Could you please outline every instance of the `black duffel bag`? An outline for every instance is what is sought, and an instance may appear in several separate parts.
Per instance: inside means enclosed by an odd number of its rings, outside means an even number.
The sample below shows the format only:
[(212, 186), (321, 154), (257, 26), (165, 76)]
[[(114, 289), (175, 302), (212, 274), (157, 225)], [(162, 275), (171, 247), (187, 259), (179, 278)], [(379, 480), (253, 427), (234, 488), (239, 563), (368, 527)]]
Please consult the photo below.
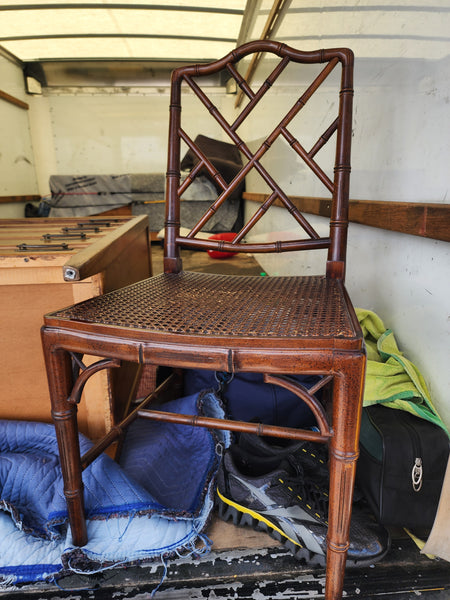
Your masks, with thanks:
[(405, 411), (378, 405), (373, 405), (363, 409), (360, 442), (360, 455), (357, 468), (357, 481), (374, 514), (383, 525), (428, 529), (432, 527), (437, 509), (449, 455), (449, 439), (447, 433), (439, 426)]

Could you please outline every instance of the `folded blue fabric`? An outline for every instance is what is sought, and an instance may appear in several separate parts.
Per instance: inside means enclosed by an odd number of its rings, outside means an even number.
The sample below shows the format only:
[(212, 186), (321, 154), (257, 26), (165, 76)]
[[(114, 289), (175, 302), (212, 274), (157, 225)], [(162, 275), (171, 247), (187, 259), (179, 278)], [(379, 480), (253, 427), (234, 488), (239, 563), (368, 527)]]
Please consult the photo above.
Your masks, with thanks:
[[(280, 386), (264, 382), (264, 375), (260, 373), (248, 373), (244, 372), (234, 374), (223, 387), (222, 395), (225, 403), (227, 415), (236, 420), (249, 421), (255, 421), (268, 424), (295, 427), (309, 427), (315, 425), (316, 421), (308, 405), (295, 394)], [(189, 369), (184, 372), (184, 389), (188, 395), (210, 387), (217, 389), (221, 375), (227, 375), (204, 369)], [(314, 375), (295, 375), (290, 377), (307, 388), (312, 387), (320, 378)]]
[[(54, 426), (32, 422), (0, 421), (0, 536), (0, 580), (7, 584), (45, 580), (57, 577), (67, 571), (90, 573), (119, 564), (141, 561), (189, 552), (197, 552), (206, 546), (202, 532), (213, 504), (213, 483), (220, 459), (218, 447), (229, 444), (229, 433), (145, 420), (136, 421), (126, 438), (120, 466), (106, 455), (102, 455), (83, 472), (89, 543), (82, 548), (73, 547), (67, 515)], [(220, 402), (212, 391), (181, 398), (164, 406), (164, 410), (182, 413), (224, 417)], [(91, 446), (91, 442), (80, 435), (82, 454)]]

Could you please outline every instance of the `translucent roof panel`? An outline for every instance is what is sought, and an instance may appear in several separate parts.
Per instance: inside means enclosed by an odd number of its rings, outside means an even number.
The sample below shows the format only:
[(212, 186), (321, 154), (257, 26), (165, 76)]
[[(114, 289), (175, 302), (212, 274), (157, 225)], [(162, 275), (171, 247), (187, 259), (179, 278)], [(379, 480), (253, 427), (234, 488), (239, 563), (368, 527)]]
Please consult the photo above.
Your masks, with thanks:
[(23, 61), (37, 60), (100, 59), (212, 59), (220, 57), (235, 47), (238, 38), (247, 0), (228, 0), (220, 4), (214, 1), (198, 0), (161, 1), (157, 4), (140, 0), (116, 1), (49, 1), (29, 0), (25, 2), (17, 0), (8, 0), (0, 4), (0, 45)]
[(71, 0), (3, 0), (0, 4), (0, 45), (23, 61), (83, 60), (158, 60), (195, 62), (220, 58), (240, 43), (266, 35), (304, 50), (338, 46), (350, 46), (358, 57), (370, 56), (412, 58), (420, 57), (441, 58), (448, 55), (450, 23), (450, 0), (291, 0), (161, 0), (157, 3), (140, 0)]
[[(350, 47), (358, 58), (367, 57), (386, 57), (439, 59), (448, 56), (450, 45), (450, 0), (292, 0), (288, 3), (287, 12), (272, 37), (280, 41), (304, 50), (315, 50), (319, 48), (345, 46)], [(259, 10), (250, 36), (260, 35), (268, 12), (272, 3), (272, 0), (263, 0), (262, 7), (266, 10)]]

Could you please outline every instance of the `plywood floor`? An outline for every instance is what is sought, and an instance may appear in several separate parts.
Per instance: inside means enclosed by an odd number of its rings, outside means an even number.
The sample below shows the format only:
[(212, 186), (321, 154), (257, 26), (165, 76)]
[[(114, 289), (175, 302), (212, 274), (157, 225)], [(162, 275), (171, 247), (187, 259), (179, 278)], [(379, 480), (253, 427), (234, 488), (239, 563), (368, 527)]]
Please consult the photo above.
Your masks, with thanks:
[[(251, 254), (234, 255), (226, 259), (213, 259), (204, 251), (183, 250), (181, 255), (183, 263), (183, 269), (188, 271), (190, 270), (211, 273), (233, 274), (240, 275), (261, 275), (263, 271), (260, 266)], [(153, 275), (163, 272), (163, 251), (161, 243), (156, 242), (152, 244), (152, 257)]]

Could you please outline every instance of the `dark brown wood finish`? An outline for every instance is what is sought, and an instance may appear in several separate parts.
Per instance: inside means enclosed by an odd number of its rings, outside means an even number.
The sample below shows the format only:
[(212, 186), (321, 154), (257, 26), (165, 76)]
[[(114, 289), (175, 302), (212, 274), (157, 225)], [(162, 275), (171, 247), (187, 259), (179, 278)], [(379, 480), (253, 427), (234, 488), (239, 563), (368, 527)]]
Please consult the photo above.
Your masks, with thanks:
[[(167, 178), (164, 273), (100, 297), (46, 315), (42, 335), (54, 420), (58, 438), (63, 477), (74, 543), (83, 546), (88, 539), (84, 518), (82, 471), (110, 442), (119, 440), (124, 427), (137, 416), (188, 424), (329, 443), (330, 462), (330, 498), (326, 588), (326, 600), (338, 600), (342, 594), (358, 443), (365, 365), (364, 339), (344, 285), (350, 165), (353, 54), (347, 48), (302, 52), (271, 40), (248, 43), (213, 64), (177, 68), (172, 77)], [(149, 409), (153, 398), (151, 394), (84, 457), (80, 458), (76, 406), (84, 383), (99, 370), (117, 367), (118, 361), (183, 368), (205, 368), (230, 372), (262, 372), (269, 382), (288, 388), (309, 405), (317, 419), (319, 432), (179, 415)], [(195, 235), (229, 197), (249, 171), (254, 168), (272, 190), (263, 213), (277, 200), (288, 209), (299, 224), (299, 240), (246, 245), (242, 240), (261, 215), (251, 218), (232, 243), (197, 239)], [(328, 256), (323, 275), (311, 277), (263, 277), (208, 274), (182, 271), (181, 247), (244, 252), (282, 252), (328, 248)], [(284, 138), (331, 192), (330, 234), (322, 239), (260, 161), (278, 137)], [(289, 65), (324, 63), (321, 71), (295, 102), (254, 153), (242, 138), (240, 126), (284, 69)], [(193, 91), (244, 157), (244, 167), (230, 184), (198, 148), (183, 127), (181, 104), (184, 85)], [(333, 116), (320, 139), (308, 152), (290, 132), (292, 120), (330, 73), (340, 68), (341, 76), (338, 115)], [(221, 189), (217, 198), (187, 235), (180, 234), (180, 196), (199, 172), (206, 170)], [(225, 68), (235, 78), (249, 101), (234, 123), (230, 125), (201, 88), (202, 78)], [(281, 62), (256, 93), (237, 73), (236, 64), (243, 58), (264, 51), (278, 56)], [(325, 410), (314, 395), (318, 388), (308, 392), (289, 376), (300, 373), (321, 375), (333, 405)], [(181, 140), (198, 156), (200, 166), (192, 171), (187, 183), (180, 184)], [(333, 180), (314, 160), (323, 145), (334, 140), (336, 147)], [(81, 354), (99, 356), (103, 361), (74, 377), (73, 365)]]
[[(411, 202), (384, 201), (368, 200), (349, 200), (349, 221), (360, 224), (396, 232), (450, 242), (450, 204)], [(305, 213), (327, 217), (331, 216), (331, 200), (326, 198), (294, 196), (290, 199), (298, 210)], [(244, 192), (243, 197), (247, 200), (264, 204), (268, 197), (264, 194), (258, 193)], [(274, 204), (278, 206), (284, 206), (277, 199)]]
[(16, 195), (0, 196), (0, 204), (13, 203), (39, 202), (41, 199), (41, 195)]
[[(399, 202), (395, 200), (386, 201), (368, 200), (349, 200), (349, 221), (376, 228), (443, 241), (450, 241), (450, 204), (430, 202)], [(297, 196), (290, 196), (290, 200), (299, 212), (329, 217), (331, 213), (331, 200), (326, 198)], [(37, 202), (42, 198), (37, 195), (28, 196), (0, 196), (0, 203), (14, 203)], [(268, 201), (267, 195), (259, 193), (243, 192), (243, 199), (264, 204)], [(114, 216), (131, 215), (131, 204), (101, 214)], [(152, 241), (157, 241), (157, 232), (151, 232)], [(284, 206), (280, 200), (276, 199), (273, 204), (277, 206)], [(189, 183), (186, 179), (186, 188)], [(248, 245), (247, 250), (252, 251)]]

